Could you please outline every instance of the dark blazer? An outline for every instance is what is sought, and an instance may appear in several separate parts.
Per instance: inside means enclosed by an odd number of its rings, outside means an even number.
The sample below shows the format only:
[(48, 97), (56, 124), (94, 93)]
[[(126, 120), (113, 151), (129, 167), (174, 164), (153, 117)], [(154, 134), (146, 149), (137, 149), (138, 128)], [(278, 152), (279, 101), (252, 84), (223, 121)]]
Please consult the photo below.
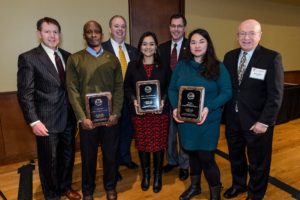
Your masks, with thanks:
[[(41, 45), (20, 55), (18, 59), (17, 88), (18, 86), (18, 100), (24, 115), (26, 122), (29, 124), (38, 120), (44, 123), (49, 132), (56, 133), (62, 132), (66, 127), (69, 117), (73, 117), (67, 97), (67, 93), (64, 85), (61, 84), (59, 77), (54, 65)], [(59, 49), (63, 57), (65, 64), (70, 53), (62, 49)]]
[[(230, 122), (235, 111), (235, 104), (238, 103), (238, 112), (242, 127), (245, 130), (249, 130), (252, 125), (256, 122), (260, 122), (270, 126), (275, 124), (276, 117), (281, 105), (283, 93), (283, 76), (284, 78), (281, 54), (258, 45), (253, 54), (245, 72), (241, 85), (238, 85), (237, 68), (239, 56), (241, 49), (236, 49), (229, 52), (225, 55), (223, 63), (227, 68), (231, 76), (233, 91), (233, 98), (225, 105), (225, 121), (228, 127), (235, 126)], [(260, 80), (249, 77), (252, 67), (266, 70), (266, 74), (264, 80)]]
[[(172, 41), (170, 40), (166, 42), (159, 45), (159, 51), (161, 60), (164, 65), (169, 66), (170, 66), (171, 48)], [(178, 61), (182, 60), (185, 53), (188, 47), (188, 41), (185, 37), (182, 42), (182, 43), (178, 59)]]
[[(138, 55), (138, 50), (134, 47), (126, 43), (125, 44), (126, 48), (129, 55), (130, 61), (136, 60)], [(115, 55), (115, 53), (111, 43), (110, 39), (108, 40), (107, 41), (102, 43), (102, 45), (103, 49), (110, 52)]]
[(170, 80), (171, 76), (171, 68), (165, 65), (161, 65), (153, 68), (151, 75), (148, 79), (146, 72), (143, 65), (141, 65), (136, 61), (131, 61), (128, 65), (128, 67), (126, 73), (124, 84), (125, 94), (126, 98), (130, 100), (130, 105), (132, 113), (135, 113), (133, 102), (136, 98), (136, 82), (138, 81), (153, 80), (159, 80), (160, 82), (160, 86), (161, 98), (166, 101), (165, 102), (163, 112), (169, 112), (169, 104), (167, 100), (167, 93)]

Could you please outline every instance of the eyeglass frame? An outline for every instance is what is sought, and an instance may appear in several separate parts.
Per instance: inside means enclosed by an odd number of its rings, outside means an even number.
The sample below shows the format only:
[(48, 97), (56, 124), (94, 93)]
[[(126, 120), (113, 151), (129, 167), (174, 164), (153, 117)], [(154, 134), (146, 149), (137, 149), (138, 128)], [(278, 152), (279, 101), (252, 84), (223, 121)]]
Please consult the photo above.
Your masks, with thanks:
[(260, 33), (261, 33), (263, 32), (255, 31), (257, 32), (253, 31), (249, 31), (251, 32), (239, 32), (236, 34), (240, 37), (245, 37), (246, 36), (253, 37)]

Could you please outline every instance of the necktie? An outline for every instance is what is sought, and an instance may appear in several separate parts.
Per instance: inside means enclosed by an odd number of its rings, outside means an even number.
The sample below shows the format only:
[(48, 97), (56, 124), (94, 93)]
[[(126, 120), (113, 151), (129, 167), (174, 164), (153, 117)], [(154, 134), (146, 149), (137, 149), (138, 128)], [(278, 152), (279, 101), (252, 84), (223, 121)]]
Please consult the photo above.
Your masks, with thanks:
[(238, 79), (239, 85), (240, 85), (243, 78), (243, 76), (247, 66), (246, 65), (246, 58), (247, 52), (243, 52), (243, 54), (240, 61), (238, 68)]
[(125, 55), (123, 49), (122, 51), (122, 47), (120, 44), (119, 49), (119, 59), (121, 66), (122, 73), (123, 79), (124, 79), (127, 67), (127, 63)]
[(177, 62), (177, 50), (176, 46), (177, 48), (177, 43), (174, 43), (174, 45), (171, 53), (170, 66), (172, 70), (174, 70), (176, 66)]
[(54, 52), (55, 57), (55, 61), (59, 76), (61, 82), (64, 86), (65, 80), (65, 72), (62, 61), (61, 60), (61, 59), (57, 53), (58, 52)]

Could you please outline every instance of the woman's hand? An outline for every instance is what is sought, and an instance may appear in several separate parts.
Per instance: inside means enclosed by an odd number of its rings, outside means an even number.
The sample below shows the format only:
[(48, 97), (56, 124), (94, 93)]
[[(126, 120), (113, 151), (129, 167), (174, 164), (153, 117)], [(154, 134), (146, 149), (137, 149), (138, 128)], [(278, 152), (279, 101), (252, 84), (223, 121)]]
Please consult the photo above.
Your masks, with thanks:
[(161, 100), (159, 110), (153, 113), (157, 114), (161, 114), (163, 110), (164, 104), (164, 100)]
[(137, 101), (138, 100), (134, 100), (134, 105), (135, 111), (137, 115), (144, 115), (144, 113), (140, 113), (138, 110), (139, 105)]
[(205, 106), (200, 114), (201, 116), (201, 120), (196, 124), (198, 125), (202, 125), (206, 119), (209, 111), (210, 110), (206, 107)]
[(173, 111), (173, 117), (175, 121), (179, 123), (183, 123), (184, 121), (178, 119), (178, 111), (176, 107)]

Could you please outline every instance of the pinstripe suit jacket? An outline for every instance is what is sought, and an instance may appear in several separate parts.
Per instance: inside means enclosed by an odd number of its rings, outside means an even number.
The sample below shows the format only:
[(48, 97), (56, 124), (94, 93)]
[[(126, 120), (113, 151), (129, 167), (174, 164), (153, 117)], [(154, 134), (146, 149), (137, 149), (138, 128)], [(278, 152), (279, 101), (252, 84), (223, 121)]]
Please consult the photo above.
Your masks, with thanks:
[[(54, 65), (41, 45), (20, 55), (18, 59), (17, 88), (18, 100), (24, 115), (25, 120), (29, 124), (38, 120), (44, 123), (50, 134), (51, 133), (56, 133), (63, 132), (67, 125), (68, 120), (74, 119), (67, 97), (67, 93), (65, 87), (61, 85), (59, 77)], [(70, 53), (63, 50), (59, 49), (63, 57), (65, 64)]]

